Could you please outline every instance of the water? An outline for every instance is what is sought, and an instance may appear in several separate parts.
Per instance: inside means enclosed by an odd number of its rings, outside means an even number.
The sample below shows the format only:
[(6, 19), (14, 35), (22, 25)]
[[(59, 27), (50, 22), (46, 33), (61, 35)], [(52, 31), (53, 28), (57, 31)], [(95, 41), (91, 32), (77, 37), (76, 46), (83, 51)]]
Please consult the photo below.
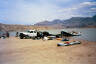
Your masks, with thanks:
[(79, 32), (83, 33), (82, 34), (81, 36), (76, 36), (73, 38), (79, 38), (85, 40), (92, 41), (96, 42), (96, 28), (85, 28), (87, 29), (83, 28), (85, 29), (64, 29), (52, 30), (44, 30), (42, 31), (47, 31), (52, 34), (58, 34), (59, 32), (59, 35), (62, 30), (68, 32), (74, 31)]
[[(16, 32), (9, 32), (10, 36), (16, 36)], [(7, 32), (0, 32), (0, 35), (2, 35), (6, 33)]]
[[(96, 28), (85, 28), (87, 29), (83, 28), (85, 29), (60, 29), (48, 30), (40, 30), (43, 31), (47, 31), (52, 34), (60, 34), (60, 33), (62, 30), (68, 32), (74, 31), (79, 32), (83, 33), (82, 34), (81, 36), (77, 36), (73, 38), (78, 38), (90, 41), (92, 41), (96, 42)], [(16, 32), (10, 32), (10, 36), (16, 36)]]

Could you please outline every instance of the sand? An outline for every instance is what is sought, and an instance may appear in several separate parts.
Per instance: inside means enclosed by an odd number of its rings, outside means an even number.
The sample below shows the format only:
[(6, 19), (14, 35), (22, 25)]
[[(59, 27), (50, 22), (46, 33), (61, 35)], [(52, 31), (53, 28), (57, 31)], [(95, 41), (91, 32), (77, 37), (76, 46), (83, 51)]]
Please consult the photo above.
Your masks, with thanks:
[(79, 39), (77, 39), (83, 43), (77, 45), (67, 46), (57, 47), (57, 43), (58, 43), (62, 42), (58, 40), (50, 40), (46, 41), (40, 40), (24, 39), (20, 39), (15, 37), (9, 37), (11, 38), (1, 39), (0, 40), (0, 64), (96, 64), (96, 42), (92, 42)]

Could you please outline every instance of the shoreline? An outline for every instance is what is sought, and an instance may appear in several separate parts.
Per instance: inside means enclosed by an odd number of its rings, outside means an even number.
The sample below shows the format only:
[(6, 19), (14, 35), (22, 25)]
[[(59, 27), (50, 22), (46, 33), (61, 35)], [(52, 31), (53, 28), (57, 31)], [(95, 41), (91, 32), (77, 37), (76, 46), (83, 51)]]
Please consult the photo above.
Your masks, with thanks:
[(75, 28), (55, 28), (48, 26), (44, 26), (46, 27), (42, 26), (38, 27), (40, 26), (35, 26), (31, 28), (29, 28), (22, 30), (22, 28), (18, 30), (18, 29), (13, 30), (15, 29), (12, 30), (12, 27), (11, 30), (7, 29), (8, 30), (2, 30), (0, 31), (4, 31), (15, 32), (20, 31), (24, 31), (32, 29), (33, 31), (33, 29), (40, 30), (56, 30), (69, 29), (96, 29), (96, 27), (87, 27)]
[[(9, 37), (11, 38), (1, 39), (0, 40), (0, 64), (7, 64), (5, 63), (10, 64), (96, 64), (96, 60), (95, 62), (96, 56), (96, 42), (92, 42), (84, 40), (80, 40), (79, 38), (79, 41), (81, 41), (81, 44), (69, 46), (65, 46), (57, 47), (57, 43), (64, 43), (64, 42), (57, 40), (52, 40), (44, 41), (40, 39), (40, 40), (24, 39), (20, 39), (16, 37)], [(69, 41), (73, 41), (76, 39), (73, 39)], [(78, 40), (77, 38), (76, 40)]]

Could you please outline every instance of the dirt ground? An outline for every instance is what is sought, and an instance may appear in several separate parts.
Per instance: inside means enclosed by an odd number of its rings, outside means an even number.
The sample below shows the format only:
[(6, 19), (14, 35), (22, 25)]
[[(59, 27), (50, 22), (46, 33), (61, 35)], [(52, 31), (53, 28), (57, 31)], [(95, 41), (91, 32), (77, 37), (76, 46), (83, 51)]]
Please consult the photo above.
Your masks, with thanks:
[(82, 42), (82, 43), (77, 45), (67, 46), (57, 47), (57, 43), (58, 43), (62, 42), (58, 40), (50, 40), (46, 41), (40, 40), (24, 39), (20, 39), (15, 37), (9, 37), (11, 38), (4, 39), (0, 39), (0, 64), (96, 64), (96, 42), (91, 42), (83, 40), (79, 40), (81, 39), (78, 40)]

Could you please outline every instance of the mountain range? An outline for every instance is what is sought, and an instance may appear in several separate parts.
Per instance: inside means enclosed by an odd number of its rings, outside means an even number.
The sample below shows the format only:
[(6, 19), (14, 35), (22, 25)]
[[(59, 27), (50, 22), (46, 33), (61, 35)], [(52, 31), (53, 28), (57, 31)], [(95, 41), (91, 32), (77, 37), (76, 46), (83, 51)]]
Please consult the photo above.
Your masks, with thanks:
[(0, 23), (0, 31), (20, 31), (34, 29), (40, 30), (45, 29), (57, 29), (70, 28), (96, 28), (96, 15), (92, 16), (94, 17), (73, 17), (69, 19), (65, 20), (56, 19), (52, 21), (45, 21), (37, 23), (33, 25), (16, 25), (14, 24), (15, 25), (11, 24), (4, 24)]
[(35, 24), (35, 26), (50, 26), (56, 28), (78, 28), (91, 27), (96, 27), (96, 15), (95, 15), (91, 17), (73, 17), (69, 19), (65, 20), (56, 19), (52, 21), (46, 21), (40, 22)]

